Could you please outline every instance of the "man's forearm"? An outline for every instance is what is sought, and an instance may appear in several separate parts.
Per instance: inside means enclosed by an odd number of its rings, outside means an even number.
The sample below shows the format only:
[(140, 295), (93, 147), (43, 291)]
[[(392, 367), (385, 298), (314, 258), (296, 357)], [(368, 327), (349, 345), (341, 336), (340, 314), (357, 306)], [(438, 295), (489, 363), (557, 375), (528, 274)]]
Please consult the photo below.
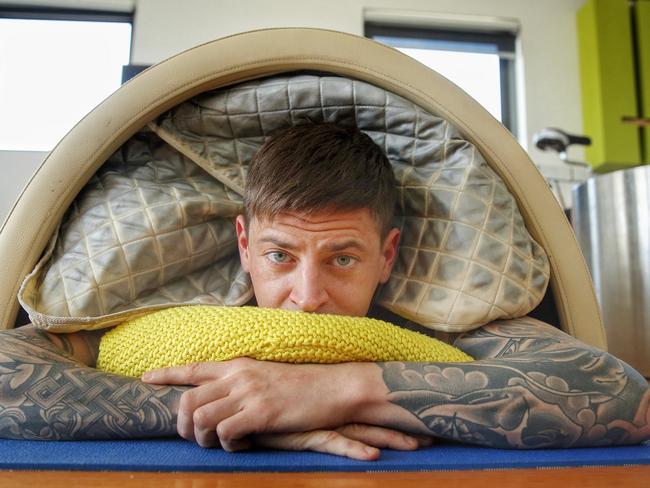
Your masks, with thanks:
[(181, 394), (187, 388), (149, 385), (129, 378), (100, 372), (79, 362), (53, 344), (45, 332), (30, 327), (17, 329), (0, 333), (0, 438), (58, 440), (154, 437), (175, 435), (177, 406)]
[(471, 363), (453, 364), (407, 363), (401, 362), (379, 363), (390, 401), (412, 415), (394, 423), (392, 427), (412, 430), (413, 416), (417, 419), (421, 428), (439, 437), (488, 446), (508, 448), (570, 447), (637, 443), (650, 437), (650, 392), (644, 379), (634, 370), (611, 355), (564, 339), (558, 340), (555, 332), (527, 337), (515, 328), (493, 325), (459, 341), (464, 350), (480, 358), (488, 348), (490, 357)]

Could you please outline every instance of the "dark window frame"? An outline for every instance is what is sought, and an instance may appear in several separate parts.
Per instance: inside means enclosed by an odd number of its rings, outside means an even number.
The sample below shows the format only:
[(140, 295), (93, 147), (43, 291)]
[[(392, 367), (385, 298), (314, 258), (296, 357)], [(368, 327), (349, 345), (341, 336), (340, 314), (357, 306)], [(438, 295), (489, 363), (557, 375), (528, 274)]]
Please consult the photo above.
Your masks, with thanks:
[(108, 11), (88, 9), (72, 9), (64, 8), (42, 7), (0, 6), (0, 18), (31, 20), (57, 20), (62, 21), (109, 22), (130, 23), (133, 27), (134, 12), (112, 11)]
[[(373, 22), (365, 22), (364, 27), (364, 35), (370, 38), (381, 37), (408, 40), (423, 48), (433, 48), (464, 52), (490, 52), (499, 55), (502, 124), (514, 134), (517, 134), (517, 122), (515, 70), (516, 34), (510, 31), (501, 30), (487, 31), (483, 30), (453, 29), (396, 25)], [(491, 46), (493, 49), (479, 50), (459, 49), (463, 44), (478, 46)], [(441, 46), (444, 41), (457, 45), (457, 49)], [(395, 42), (394, 47), (407, 47)], [(432, 43), (427, 47), (429, 41), (439, 44), (436, 46)]]

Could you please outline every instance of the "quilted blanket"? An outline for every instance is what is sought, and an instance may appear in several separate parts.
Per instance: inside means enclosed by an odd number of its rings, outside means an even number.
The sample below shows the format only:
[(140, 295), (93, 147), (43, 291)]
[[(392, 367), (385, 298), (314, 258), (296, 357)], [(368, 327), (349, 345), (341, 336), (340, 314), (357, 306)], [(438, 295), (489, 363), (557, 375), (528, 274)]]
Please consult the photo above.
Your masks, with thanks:
[(242, 197), (248, 162), (266, 139), (279, 131), (305, 120), (358, 126), (382, 148), (393, 165), (400, 191), (399, 210), (394, 223), (402, 229), (399, 255), (391, 278), (376, 295), (380, 305), (404, 317), (437, 331), (462, 332), (500, 318), (524, 316), (541, 301), (549, 280), (549, 263), (543, 248), (530, 237), (512, 194), (476, 149), (451, 123), (392, 93), (359, 80), (324, 75), (296, 74), (258, 80), (204, 93), (184, 102), (142, 128), (111, 157), (91, 179), (68, 210), (42, 259), (25, 279), (18, 298), (36, 326), (61, 331), (109, 327), (144, 312), (180, 304), (244, 305), (254, 295), (248, 276), (239, 266), (233, 217), (242, 212)]

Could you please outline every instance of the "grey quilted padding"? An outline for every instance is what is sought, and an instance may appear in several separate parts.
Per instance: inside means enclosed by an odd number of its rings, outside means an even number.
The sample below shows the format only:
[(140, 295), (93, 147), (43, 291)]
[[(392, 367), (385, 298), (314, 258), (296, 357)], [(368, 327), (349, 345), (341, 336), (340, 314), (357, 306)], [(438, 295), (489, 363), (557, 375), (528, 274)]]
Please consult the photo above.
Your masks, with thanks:
[(378, 294), (379, 303), (394, 312), (436, 330), (458, 333), (497, 319), (522, 316), (537, 306), (548, 284), (549, 266), (545, 253), (528, 233), (514, 199), (477, 150), (450, 123), (387, 91), (359, 81), (331, 76), (296, 75), (259, 80), (196, 96), (174, 108), (131, 139), (94, 176), (69, 210), (49, 251), (23, 285), (21, 301), (37, 325), (64, 330), (105, 327), (152, 308), (187, 303), (243, 304), (253, 295), (249, 280), (239, 266), (233, 220), (242, 209), (241, 199), (248, 162), (268, 137), (303, 120), (334, 122), (341, 125), (356, 125), (382, 147), (393, 165), (400, 189), (400, 210), (395, 222), (402, 228), (399, 256), (391, 278)]
[(233, 219), (241, 209), (241, 196), (226, 189), (196, 165), (151, 134), (136, 135), (105, 163), (77, 197), (65, 216), (49, 260), (37, 275), (39, 286), (32, 288), (32, 295), (23, 297), (34, 304), (33, 322), (40, 325), (71, 326), (74, 322), (90, 323), (89, 328), (112, 322), (95, 318), (119, 312), (178, 303), (205, 303), (240, 305), (253, 296), (248, 277), (232, 257), (237, 250)]

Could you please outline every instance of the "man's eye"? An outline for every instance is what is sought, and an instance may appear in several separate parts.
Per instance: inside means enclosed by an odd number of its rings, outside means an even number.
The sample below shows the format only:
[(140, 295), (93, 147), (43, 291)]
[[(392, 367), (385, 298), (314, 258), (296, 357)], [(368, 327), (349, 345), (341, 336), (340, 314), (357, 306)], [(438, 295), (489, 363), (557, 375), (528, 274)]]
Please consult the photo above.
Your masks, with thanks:
[(343, 267), (347, 267), (351, 266), (354, 262), (355, 260), (354, 258), (350, 256), (342, 255), (343, 256), (338, 256), (335, 258), (335, 262), (338, 266)]
[(267, 254), (267, 256), (271, 261), (275, 263), (280, 264), (286, 263), (289, 259), (289, 257), (287, 253), (282, 252), (278, 251), (274, 251)]

